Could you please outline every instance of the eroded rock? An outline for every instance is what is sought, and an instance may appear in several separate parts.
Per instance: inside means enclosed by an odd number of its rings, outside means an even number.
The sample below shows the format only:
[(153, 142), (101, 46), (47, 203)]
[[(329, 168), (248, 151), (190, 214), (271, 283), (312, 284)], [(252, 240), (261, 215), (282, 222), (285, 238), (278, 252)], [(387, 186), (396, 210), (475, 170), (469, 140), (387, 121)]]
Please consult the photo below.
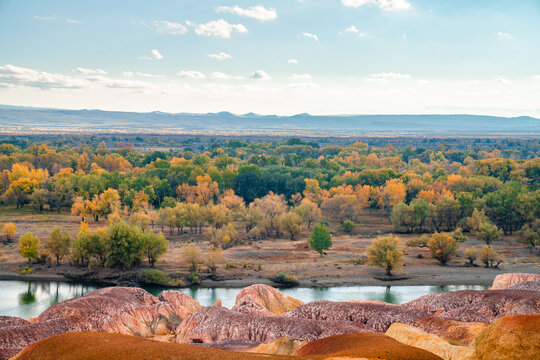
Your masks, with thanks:
[(520, 282), (529, 281), (540, 281), (540, 274), (520, 273), (507, 273), (505, 274), (497, 275), (492, 284), (491, 290), (495, 290), (508, 288), (509, 286)]
[(323, 337), (341, 334), (370, 331), (365, 326), (335, 321), (326, 321), (280, 317), (266, 317), (241, 313), (223, 308), (213, 306), (203, 308), (184, 320), (176, 330), (176, 341), (183, 343), (213, 343), (222, 339), (240, 339), (256, 341), (267, 343), (273, 342), (282, 337), (291, 337), (311, 341)]
[(433, 334), (444, 339), (454, 341), (463, 344), (468, 345), (472, 342), (488, 324), (480, 322), (464, 322), (445, 318), (435, 317), (427, 317), (416, 320), (413, 324), (416, 327), (430, 334)]
[(445, 340), (435, 335), (426, 333), (422, 330), (410, 325), (400, 324), (396, 323), (391, 325), (385, 334), (390, 337), (404, 344), (420, 348), (435, 354), (445, 360), (472, 360), (474, 352), (473, 347), (452, 345)]
[(279, 339), (272, 343), (266, 344), (261, 344), (251, 351), (256, 353), (276, 355), (292, 355), (301, 347), (308, 343), (308, 341), (290, 337), (279, 338)]
[(285, 295), (278, 290), (270, 286), (261, 284), (256, 284), (242, 289), (237, 296), (235, 304), (231, 310), (254, 315), (269, 316), (279, 316), (287, 311), (295, 308), (303, 304), (303, 302), (297, 299)]

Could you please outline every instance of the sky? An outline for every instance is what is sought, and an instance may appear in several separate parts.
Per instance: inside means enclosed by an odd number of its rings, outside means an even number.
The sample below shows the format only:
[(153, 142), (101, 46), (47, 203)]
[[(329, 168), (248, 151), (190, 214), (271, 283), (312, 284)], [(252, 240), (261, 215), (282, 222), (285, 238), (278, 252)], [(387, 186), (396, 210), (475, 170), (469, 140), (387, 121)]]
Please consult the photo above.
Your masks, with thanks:
[(540, 0), (155, 0), (151, 1), (103, 0), (0, 0), (0, 104), (76, 109), (96, 109), (145, 112), (153, 111), (202, 113), (224, 111), (240, 114), (247, 113), (290, 115), (298, 113), (325, 114), (443, 114), (461, 113), (512, 116), (526, 115), (540, 117)]

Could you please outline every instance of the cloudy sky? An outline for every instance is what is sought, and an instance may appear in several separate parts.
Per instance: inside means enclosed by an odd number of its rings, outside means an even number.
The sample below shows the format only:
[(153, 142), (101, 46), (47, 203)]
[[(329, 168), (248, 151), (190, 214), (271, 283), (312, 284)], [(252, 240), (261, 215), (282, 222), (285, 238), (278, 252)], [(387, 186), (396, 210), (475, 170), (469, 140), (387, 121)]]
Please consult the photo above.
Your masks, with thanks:
[(82, 109), (87, 108), (133, 111), (212, 112), (225, 110), (237, 113), (291, 114), (305, 112), (316, 114), (470, 113), (477, 114), (540, 116), (540, 0), (345, 0), (155, 0), (151, 1), (103, 0), (84, 1), (58, 0), (0, 0), (0, 104)]

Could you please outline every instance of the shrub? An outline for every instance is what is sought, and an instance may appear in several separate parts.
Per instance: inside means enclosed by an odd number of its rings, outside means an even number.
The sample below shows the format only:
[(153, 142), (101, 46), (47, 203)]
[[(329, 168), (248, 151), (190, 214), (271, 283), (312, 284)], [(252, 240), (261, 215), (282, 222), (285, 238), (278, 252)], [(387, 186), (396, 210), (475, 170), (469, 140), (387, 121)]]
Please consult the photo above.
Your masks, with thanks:
[(409, 247), (420, 247), (420, 248), (429, 246), (428, 245), (428, 242), (430, 238), (428, 235), (424, 234), (422, 236), (413, 238), (408, 240), (407, 239), (406, 246)]
[(504, 257), (492, 248), (486, 245), (481, 250), (479, 254), (479, 258), (482, 263), (488, 268), (497, 268), (503, 261), (504, 263)]
[(467, 259), (470, 266), (476, 266), (476, 262), (479, 256), (480, 251), (479, 249), (474, 247), (471, 247), (464, 250), (464, 257)]
[(199, 265), (201, 261), (201, 256), (199, 248), (195, 244), (191, 244), (184, 246), (181, 250), (181, 257), (183, 261), (188, 265), (190, 272), (197, 273)]
[(211, 272), (212, 276), (216, 276), (219, 263), (221, 263), (224, 259), (223, 250), (218, 247), (214, 247), (216, 248), (212, 249), (206, 258), (206, 264)]
[(466, 242), (468, 240), (467, 236), (463, 234), (463, 232), (462, 228), (458, 227), (452, 232), (450, 234), (457, 242), (462, 243)]
[(194, 272), (191, 272), (189, 278), (189, 280), (190, 284), (195, 285), (199, 285), (201, 283), (199, 278), (198, 273)]
[(350, 233), (355, 229), (356, 225), (353, 221), (349, 220), (345, 220), (341, 225), (342, 228), (345, 232)]
[(146, 284), (153, 285), (158, 285), (169, 286), (171, 282), (170, 277), (165, 273), (159, 270), (155, 269), (142, 269), (139, 276), (141, 281)]
[(332, 242), (330, 233), (325, 225), (319, 224), (314, 227), (313, 232), (311, 236), (308, 240), (308, 244), (316, 251), (323, 257), (324, 250), (331, 248)]
[(403, 250), (399, 249), (401, 242), (397, 236), (387, 236), (379, 237), (372, 242), (371, 246), (367, 250), (368, 260), (368, 265), (373, 266), (378, 266), (383, 268), (388, 276), (392, 276), (392, 270), (401, 268), (401, 261), (404, 254)]
[(290, 276), (283, 273), (279, 273), (276, 277), (272, 278), (271, 280), (276, 283), (287, 286), (296, 286), (300, 283), (299, 282), (296, 276)]
[(445, 233), (440, 233), (436, 232), (429, 241), (428, 244), (431, 254), (433, 258), (437, 259), (442, 266), (446, 265), (449, 260), (451, 256), (455, 254), (458, 248), (459, 244), (454, 238), (449, 235)]

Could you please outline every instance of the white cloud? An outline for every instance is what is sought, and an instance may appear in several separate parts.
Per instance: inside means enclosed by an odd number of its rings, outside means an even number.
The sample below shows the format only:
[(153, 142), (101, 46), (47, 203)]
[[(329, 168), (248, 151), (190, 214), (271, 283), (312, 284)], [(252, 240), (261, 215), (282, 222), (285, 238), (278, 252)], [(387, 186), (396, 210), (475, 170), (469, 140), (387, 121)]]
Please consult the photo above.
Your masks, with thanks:
[(498, 32), (497, 34), (499, 38), (505, 40), (512, 39), (512, 35), (506, 32)]
[(183, 71), (185, 70), (178, 72), (177, 75), (184, 78), (195, 79), (204, 79), (207, 77), (201, 72), (193, 70), (191, 70)]
[(297, 64), (300, 62), (296, 59), (291, 58), (291, 59), (288, 60), (288, 64)]
[(240, 76), (234, 76), (226, 74), (222, 72), (214, 72), (210, 74), (210, 77), (220, 80), (237, 79), (242, 79), (242, 77)]
[(313, 77), (309, 74), (293, 74), (291, 77), (291, 79), (296, 80), (311, 80), (312, 78)]
[(271, 78), (269, 74), (262, 70), (255, 70), (250, 76), (250, 78), (258, 80), (270, 80)]
[(352, 7), (357, 8), (365, 5), (369, 5), (376, 6), (385, 11), (389, 11), (408, 10), (412, 8), (411, 3), (407, 0), (342, 0), (342, 4), (347, 7)]
[(55, 16), (34, 16), (32, 17), (36, 20), (50, 22), (64, 22), (72, 24), (77, 24), (80, 22), (77, 20), (64, 17), (59, 18)]
[(105, 75), (107, 72), (102, 69), (92, 69), (86, 68), (78, 67), (74, 70), (77, 72), (86, 75), (90, 75), (94, 74)]
[(371, 74), (370, 78), (366, 79), (368, 81), (379, 81), (398, 80), (408, 80), (412, 78), (412, 76), (408, 74), (398, 73), (386, 72), (382, 72), (384, 73), (377, 73)]
[(353, 25), (349, 27), (344, 30), (346, 34), (347, 33), (357, 33), (360, 31), (356, 28), (357, 27)]
[(227, 6), (221, 6), (216, 8), (216, 12), (223, 12), (235, 14), (259, 20), (260, 21), (266, 21), (273, 20), (277, 18), (277, 14), (275, 9), (271, 8), (267, 9), (262, 6), (255, 6), (248, 8), (242, 8), (237, 5), (231, 7)]
[(540, 75), (533, 75), (532, 78), (534, 80), (540, 80)]
[(211, 58), (219, 60), (224, 60), (231, 59), (232, 57), (231, 55), (223, 52), (221, 52), (217, 54), (215, 53), (214, 53), (207, 55)]
[(174, 22), (166, 21), (167, 20), (162, 20), (160, 21), (154, 21), (154, 24), (156, 28), (156, 31), (164, 33), (166, 33), (174, 35), (179, 35), (187, 33), (188, 31), (187, 27), (186, 27), (182, 24)]
[(122, 76), (127, 77), (133, 77), (134, 75), (135, 74), (131, 71), (123, 71), (122, 74)]
[(497, 82), (503, 85), (511, 85), (513, 82), (504, 78), (500, 77), (496, 79)]
[(317, 41), (319, 40), (317, 35), (311, 33), (305, 32), (300, 35), (303, 38), (312, 39)]
[(122, 74), (123, 77), (127, 77), (131, 78), (135, 76), (139, 77), (148, 78), (160, 78), (164, 76), (162, 75), (158, 75), (147, 73), (137, 72), (127, 71), (123, 71)]
[(212, 21), (203, 24), (197, 25), (187, 20), (187, 25), (194, 27), (195, 33), (200, 36), (209, 36), (221, 38), (230, 38), (231, 34), (235, 31), (241, 33), (246, 33), (249, 31), (241, 24), (231, 24), (223, 19)]
[(155, 59), (159, 60), (163, 59), (163, 55), (156, 49), (152, 49), (151, 52)]

